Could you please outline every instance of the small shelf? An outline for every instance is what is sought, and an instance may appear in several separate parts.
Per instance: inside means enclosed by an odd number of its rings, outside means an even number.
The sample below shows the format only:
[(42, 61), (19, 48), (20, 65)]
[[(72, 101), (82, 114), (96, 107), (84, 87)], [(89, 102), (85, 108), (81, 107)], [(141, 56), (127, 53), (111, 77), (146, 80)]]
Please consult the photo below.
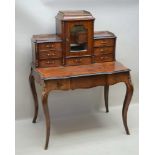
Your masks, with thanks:
[(75, 52), (82, 51), (80, 52), (84, 51), (88, 51), (86, 50), (87, 48), (86, 43), (82, 44), (70, 44), (70, 52)]

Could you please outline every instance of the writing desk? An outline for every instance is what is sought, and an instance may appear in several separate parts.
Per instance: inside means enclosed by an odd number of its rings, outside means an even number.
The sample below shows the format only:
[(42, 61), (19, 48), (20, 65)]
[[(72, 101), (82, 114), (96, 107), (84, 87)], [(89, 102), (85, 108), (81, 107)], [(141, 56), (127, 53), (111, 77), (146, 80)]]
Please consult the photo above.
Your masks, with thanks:
[(98, 63), (93, 64), (76, 66), (63, 66), (57, 67), (39, 68), (31, 67), (31, 71), (29, 79), (32, 92), (34, 100), (35, 109), (34, 114), (33, 123), (35, 123), (37, 118), (38, 112), (38, 100), (35, 85), (35, 81), (41, 85), (42, 87), (42, 104), (44, 112), (46, 124), (46, 138), (45, 149), (49, 148), (48, 147), (49, 140), (50, 134), (50, 118), (48, 106), (48, 96), (49, 92), (56, 90), (66, 90), (83, 89), (90, 88), (98, 86), (104, 86), (104, 94), (105, 100), (106, 112), (108, 112), (108, 100), (109, 86), (117, 83), (124, 82), (126, 86), (126, 93), (123, 106), (122, 113), (123, 123), (125, 128), (126, 134), (129, 134), (129, 130), (127, 124), (127, 115), (128, 107), (130, 103), (132, 96), (133, 92), (133, 88), (130, 76), (130, 70), (122, 65), (122, 64), (116, 61), (115, 61), (110, 62)]

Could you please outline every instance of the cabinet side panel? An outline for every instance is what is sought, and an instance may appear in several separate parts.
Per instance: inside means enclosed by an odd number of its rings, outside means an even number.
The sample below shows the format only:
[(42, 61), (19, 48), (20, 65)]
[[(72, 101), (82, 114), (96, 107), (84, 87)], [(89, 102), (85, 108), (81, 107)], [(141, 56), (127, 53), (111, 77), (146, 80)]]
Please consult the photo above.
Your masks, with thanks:
[(116, 42), (117, 38), (113, 39), (115, 40), (114, 43), (114, 61), (116, 61)]
[(33, 66), (38, 67), (38, 60), (37, 57), (38, 59), (37, 52), (37, 44), (33, 42), (31, 43), (32, 45), (32, 62)]

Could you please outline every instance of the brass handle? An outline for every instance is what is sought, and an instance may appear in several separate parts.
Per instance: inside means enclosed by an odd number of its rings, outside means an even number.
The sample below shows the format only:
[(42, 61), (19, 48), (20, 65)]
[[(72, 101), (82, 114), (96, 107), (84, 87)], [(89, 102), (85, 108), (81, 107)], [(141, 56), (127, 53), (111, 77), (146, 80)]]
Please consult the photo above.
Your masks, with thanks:
[(105, 41), (101, 41), (101, 44), (106, 44), (106, 42)]
[(48, 48), (52, 47), (53, 49), (54, 45), (52, 44), (48, 45), (45, 46)]
[(55, 63), (54, 59), (53, 61), (47, 61), (47, 64), (54, 64)]
[(105, 50), (102, 49), (99, 51), (103, 52)]
[(76, 59), (75, 62), (77, 63), (81, 63), (82, 60), (80, 59)]
[(49, 46), (51, 45), (46, 45), (47, 48), (51, 47)]
[(47, 56), (52, 56), (50, 55), (54, 56), (57, 54), (54, 52), (52, 53), (48, 53)]

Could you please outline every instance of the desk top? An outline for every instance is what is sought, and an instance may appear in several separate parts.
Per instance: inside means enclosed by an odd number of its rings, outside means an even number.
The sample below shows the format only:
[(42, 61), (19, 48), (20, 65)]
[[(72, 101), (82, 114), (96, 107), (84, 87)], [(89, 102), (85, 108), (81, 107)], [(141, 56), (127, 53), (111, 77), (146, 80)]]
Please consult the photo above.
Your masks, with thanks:
[(114, 74), (113, 73), (127, 72), (131, 70), (127, 68), (120, 63), (116, 61), (112, 62), (98, 63), (86, 65), (74, 66), (63, 66), (57, 67), (39, 68), (35, 68), (34, 71), (39, 74), (40, 78), (44, 80), (60, 79), (64, 79), (74, 77), (90, 76), (94, 75)]

